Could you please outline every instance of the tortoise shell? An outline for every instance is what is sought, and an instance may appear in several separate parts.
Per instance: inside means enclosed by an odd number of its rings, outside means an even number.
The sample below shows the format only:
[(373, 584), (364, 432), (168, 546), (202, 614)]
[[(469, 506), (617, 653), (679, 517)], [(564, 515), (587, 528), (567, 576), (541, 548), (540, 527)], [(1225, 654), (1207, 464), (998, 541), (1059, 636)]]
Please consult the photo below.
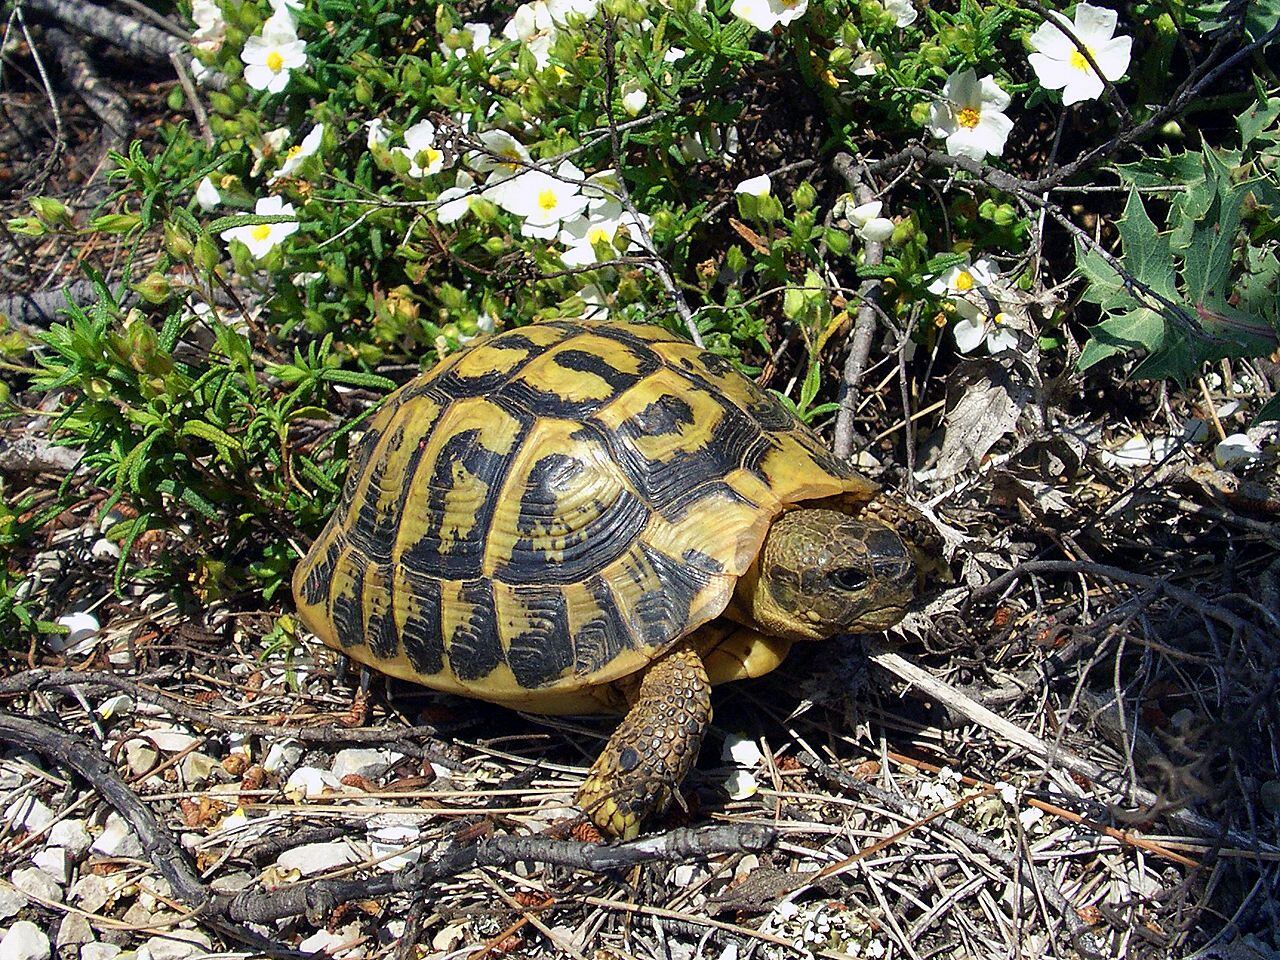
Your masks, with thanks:
[(583, 706), (581, 692), (637, 673), (680, 638), (725, 611), (736, 582), (757, 556), (770, 523), (792, 504), (826, 498), (855, 505), (871, 500), (877, 488), (837, 460), (779, 401), (744, 377), (727, 361), (653, 326), (579, 321), (534, 324), (489, 337), (456, 353), (388, 397), (360, 441), (336, 513), (295, 571), (293, 586), (301, 619), (323, 642), (382, 672), (438, 689), (534, 710), (561, 712)]

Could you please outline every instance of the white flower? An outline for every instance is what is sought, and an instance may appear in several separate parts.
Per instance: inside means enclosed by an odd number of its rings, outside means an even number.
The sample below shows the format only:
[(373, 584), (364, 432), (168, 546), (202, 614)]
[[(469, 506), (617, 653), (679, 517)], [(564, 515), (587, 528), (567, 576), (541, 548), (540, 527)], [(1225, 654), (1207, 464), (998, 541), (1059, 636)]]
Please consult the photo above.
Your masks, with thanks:
[(473, 203), (480, 198), (475, 179), (465, 171), (459, 170), (455, 176), (455, 185), (442, 191), (437, 198), (436, 214), (439, 221), (445, 224), (453, 224), (471, 211)]
[(507, 185), (526, 170), (531, 158), (526, 148), (510, 134), (504, 131), (491, 129), (480, 132), (477, 138), (488, 152), (475, 151), (467, 155), (464, 162), (478, 172), (491, 174), (486, 183), (485, 197), (498, 204)]
[[(394, 149), (409, 159), (411, 163), (406, 175), (416, 178), (437, 173), (444, 169), (445, 163), (444, 153), (434, 146), (436, 129), (431, 121), (423, 120), (405, 130), (404, 135), (406, 146)], [(425, 161), (425, 166), (418, 165), (420, 159)]]
[(883, 0), (885, 9), (896, 18), (897, 27), (906, 27), (915, 22), (918, 17), (918, 12), (910, 0)]
[[(621, 205), (613, 204), (565, 223), (559, 234), (559, 241), (568, 248), (561, 256), (562, 262), (569, 267), (586, 266), (599, 261), (595, 248), (598, 244), (612, 246), (618, 231), (624, 224), (629, 227), (635, 224), (635, 220), (621, 210)], [(641, 247), (633, 235), (629, 247)]]
[(192, 34), (193, 46), (209, 52), (216, 52), (221, 46), (224, 39), (227, 25), (222, 10), (214, 0), (192, 0), (192, 19), (198, 28)]
[(616, 196), (620, 195), (622, 187), (616, 169), (606, 169), (588, 176), (583, 186), (583, 193), (590, 198), (589, 209), (595, 211), (607, 206), (617, 205)]
[(556, 24), (545, 0), (533, 0), (518, 7), (510, 20), (504, 27), (502, 33), (505, 39), (522, 42), (534, 58), (537, 69), (541, 70), (548, 65), (550, 58), (550, 49), (557, 33)]
[(284, 10), (299, 10), (303, 9), (303, 3), (299, 0), (269, 0), (272, 10), (278, 12)]
[(966, 261), (951, 268), (945, 273), (935, 278), (928, 287), (928, 291), (936, 295), (948, 295), (955, 298), (964, 297), (976, 288), (989, 288), (996, 283), (997, 271), (992, 261), (984, 258), (973, 263), (969, 262), (966, 254)]
[(190, 61), (189, 68), (194, 82), (198, 85), (203, 85), (208, 82), (211, 77), (219, 72), (207, 66), (197, 58), (193, 57)]
[(1246, 463), (1258, 459), (1262, 456), (1262, 451), (1259, 445), (1246, 434), (1238, 433), (1227, 436), (1215, 446), (1215, 460), (1220, 467), (1228, 467), (1232, 465)]
[(891, 237), (895, 228), (893, 221), (880, 216), (883, 202), (877, 200), (858, 205), (848, 212), (848, 216), (858, 236), (866, 242), (883, 242)]
[[(262, 35), (249, 38), (242, 49), (241, 58), (246, 65), (244, 76), (247, 83), (254, 89), (275, 93), (283, 91), (288, 82), (291, 70), (303, 67), (306, 61), (305, 50), (305, 41), (299, 39), (293, 29), (291, 17), (285, 9), (270, 17), (264, 27)], [(282, 16), (286, 19), (276, 19)]]
[(763, 198), (771, 195), (771, 178), (766, 174), (741, 181), (734, 189), (735, 194), (744, 194)]
[(1128, 68), (1131, 56), (1132, 37), (1114, 37), (1117, 20), (1116, 11), (1081, 2), (1076, 6), (1073, 24), (1060, 13), (1052, 13), (1053, 19), (1044, 23), (1030, 36), (1029, 41), (1034, 51), (1028, 59), (1043, 87), (1063, 90), (1063, 105), (1099, 98), (1104, 89), (1104, 83), (1087, 59), (1059, 24), (1065, 25), (1084, 46), (1108, 82), (1120, 79)]
[(948, 155), (968, 157), (980, 161), (988, 155), (1000, 156), (1013, 123), (1001, 112), (1010, 104), (1010, 97), (989, 74), (979, 81), (973, 68), (951, 74), (945, 84), (942, 97), (931, 106), (929, 129), (934, 136), (945, 138)]
[(884, 64), (883, 58), (877, 51), (864, 48), (860, 39), (858, 45), (859, 52), (853, 60), (853, 75), (858, 76), (873, 76)]
[(722, 131), (714, 126), (705, 132), (697, 132), (683, 138), (680, 149), (685, 158), (691, 162), (706, 162), (714, 155), (728, 167), (738, 155), (740, 147), (740, 136), (736, 126), (731, 126)]
[[(228, 243), (238, 240), (244, 244), (255, 259), (261, 259), (276, 246), (299, 229), (299, 223), (294, 220), (285, 222), (251, 225), (232, 228), (222, 232), (221, 238)], [(292, 204), (284, 203), (280, 197), (273, 196), (260, 199), (256, 203), (254, 213), (260, 216), (295, 216), (295, 210)]]
[(648, 103), (648, 95), (641, 84), (633, 80), (627, 80), (623, 85), (621, 90), (623, 107), (629, 116), (638, 116)]
[(269, 178), (268, 183), (273, 183), (282, 178), (290, 177), (302, 164), (309, 157), (317, 152), (321, 144), (324, 132), (324, 123), (318, 123), (299, 144), (292, 147), (286, 152), (284, 161), (279, 169)]
[(961, 353), (969, 353), (985, 342), (988, 350), (992, 354), (1018, 348), (1017, 334), (1007, 325), (1010, 318), (1005, 313), (998, 311), (990, 315), (967, 299), (956, 299), (955, 304), (960, 317), (953, 328), (957, 346)]
[(768, 32), (773, 30), (775, 26), (788, 24), (800, 17), (807, 11), (808, 0), (734, 0), (730, 10), (732, 14), (751, 24), (761, 31)]
[(590, 19), (594, 17), (599, 7), (599, 0), (547, 0), (547, 7), (554, 22), (561, 27), (567, 25), (575, 18)]
[(566, 159), (560, 164), (554, 176), (540, 169), (529, 170), (506, 182), (494, 201), (505, 210), (522, 218), (521, 231), (525, 236), (548, 238), (555, 236), (561, 222), (575, 218), (585, 210), (590, 199), (580, 191), (584, 173)]
[(367, 145), (370, 150), (383, 147), (389, 142), (391, 135), (385, 128), (384, 121), (380, 118), (375, 118), (365, 122), (367, 133)]
[(262, 35), (266, 37), (288, 38), (291, 36), (296, 38), (297, 32), (297, 23), (291, 11), (300, 8), (288, 3), (272, 2), (273, 12), (263, 24)]
[(208, 175), (201, 180), (195, 192), (195, 197), (202, 210), (207, 212), (215, 208), (221, 201), (221, 195)]
[(442, 54), (460, 59), (464, 58), (471, 52), (483, 50), (489, 46), (491, 39), (491, 29), (488, 24), (481, 22), (469, 22), (450, 32), (440, 47)]

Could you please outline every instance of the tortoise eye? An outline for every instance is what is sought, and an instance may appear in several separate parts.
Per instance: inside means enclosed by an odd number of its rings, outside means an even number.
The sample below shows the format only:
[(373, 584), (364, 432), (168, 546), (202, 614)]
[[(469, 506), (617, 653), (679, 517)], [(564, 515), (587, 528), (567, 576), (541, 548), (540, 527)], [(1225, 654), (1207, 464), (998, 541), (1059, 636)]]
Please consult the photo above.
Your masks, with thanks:
[(836, 570), (829, 574), (829, 580), (839, 589), (851, 592), (861, 590), (867, 586), (869, 579), (867, 575), (863, 570), (853, 567), (847, 567)]

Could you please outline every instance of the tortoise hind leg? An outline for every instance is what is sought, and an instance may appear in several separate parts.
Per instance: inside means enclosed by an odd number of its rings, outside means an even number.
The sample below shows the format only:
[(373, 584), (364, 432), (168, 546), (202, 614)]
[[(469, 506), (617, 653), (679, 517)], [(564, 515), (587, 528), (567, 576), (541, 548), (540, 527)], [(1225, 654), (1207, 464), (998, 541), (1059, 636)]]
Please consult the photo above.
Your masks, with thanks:
[(685, 643), (654, 662), (644, 674), (629, 710), (589, 772), (577, 795), (577, 802), (604, 834), (626, 840), (635, 838), (644, 819), (665, 809), (694, 763), (711, 717), (710, 684), (703, 661), (692, 644)]

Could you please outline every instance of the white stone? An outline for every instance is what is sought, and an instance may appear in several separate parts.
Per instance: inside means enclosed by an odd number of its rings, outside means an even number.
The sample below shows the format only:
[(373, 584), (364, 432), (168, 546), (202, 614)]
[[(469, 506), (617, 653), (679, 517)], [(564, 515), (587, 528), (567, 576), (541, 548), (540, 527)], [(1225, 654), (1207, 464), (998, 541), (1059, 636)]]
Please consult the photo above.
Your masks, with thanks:
[(141, 843), (128, 825), (118, 814), (113, 813), (108, 816), (103, 832), (90, 847), (93, 852), (107, 857), (138, 858), (143, 857), (143, 849)]
[(183, 751), (192, 747), (201, 741), (197, 738), (184, 731), (173, 728), (159, 728), (142, 731), (141, 738), (145, 741), (150, 741), (157, 748), (166, 753)]
[(147, 940), (137, 952), (137, 960), (183, 960), (208, 953), (211, 943), (208, 937), (198, 931), (175, 929), (163, 937), (153, 937)]
[(360, 861), (359, 855), (345, 842), (322, 843), (305, 844), (286, 851), (279, 856), (276, 862), (279, 867), (286, 870), (297, 870), (304, 876), (312, 875)]
[(82, 945), (80, 949), (80, 960), (113, 960), (121, 952), (121, 948), (114, 944), (93, 941)]
[(174, 900), (172, 888), (166, 879), (157, 877), (148, 877), (139, 881), (138, 888), (138, 902), (143, 908), (153, 912), (157, 912), (167, 908)]
[(69, 631), (65, 634), (46, 634), (46, 642), (53, 652), (69, 651), (75, 653), (85, 652), (92, 647), (100, 628), (99, 620), (89, 612), (75, 612), (57, 618), (56, 623)]
[(69, 858), (65, 848), (49, 846), (33, 854), (31, 859), (34, 864), (57, 882), (61, 886), (65, 886), (69, 878)]
[(51, 955), (49, 939), (37, 925), (29, 921), (18, 921), (13, 924), (0, 942), (0, 960), (48, 960)]
[(300, 767), (292, 773), (282, 788), (284, 795), (294, 802), (323, 796), (326, 791), (341, 793), (343, 791), (340, 779), (330, 772), (312, 767)]
[(20, 892), (4, 885), (0, 887), (0, 921), (6, 920), (15, 915), (26, 906), (27, 900)]
[[(354, 960), (366, 956), (367, 951), (363, 945), (355, 945), (362, 939), (362, 932), (358, 923), (351, 923), (334, 932), (321, 930), (301, 942), (298, 949), (302, 951), (315, 952), (322, 952), (341, 960)], [(344, 950), (344, 945), (353, 945)]]
[(356, 775), (371, 779), (376, 778), (384, 774), (391, 765), (402, 759), (404, 755), (388, 750), (352, 748), (339, 751), (335, 757), (332, 769), (333, 775), (340, 779), (349, 775)]
[(222, 768), (219, 761), (202, 753), (194, 752), (183, 759), (180, 765), (180, 770), (183, 778), (188, 786), (199, 786), (206, 783)]
[(73, 945), (81, 945), (94, 940), (93, 930), (86, 919), (78, 913), (68, 913), (62, 919), (59, 925), (55, 941), (61, 955), (65, 955), (66, 948)]
[(85, 854), (92, 842), (92, 838), (88, 831), (86, 821), (79, 819), (68, 819), (57, 822), (51, 827), (47, 836), (47, 846), (52, 847), (60, 847), (65, 849), (73, 860), (77, 860)]
[(216, 894), (229, 896), (237, 894), (251, 886), (254, 880), (253, 876), (246, 872), (237, 872), (217, 877), (210, 881), (210, 889)]
[(120, 547), (115, 543), (105, 538), (100, 538), (93, 543), (91, 550), (91, 554), (95, 559), (102, 560), (117, 560), (120, 555)]
[(42, 900), (57, 902), (62, 902), (63, 898), (62, 888), (55, 879), (37, 867), (30, 867), (14, 871), (10, 878), (14, 886), (38, 901)]
[(303, 750), (295, 740), (284, 740), (271, 745), (262, 763), (264, 770), (269, 773), (277, 773), (288, 767), (296, 765), (301, 759)]
[(126, 742), (124, 749), (125, 759), (131, 773), (136, 777), (145, 775), (157, 766), (159, 761), (159, 753), (149, 742), (135, 737)]
[(370, 847), (370, 857), (375, 860), (378, 869), (388, 872), (395, 872), (421, 859), (421, 847), (415, 845), (419, 839), (420, 831), (416, 826), (387, 826), (369, 831), (367, 836)]
[(36, 797), (28, 795), (16, 800), (8, 806), (5, 812), (4, 819), (17, 827), (32, 833), (39, 832), (52, 823), (55, 818), (53, 811)]
[(105, 877), (93, 874), (85, 874), (70, 889), (70, 900), (88, 913), (98, 913), (115, 896), (125, 879), (122, 877), (118, 880), (113, 877)]

